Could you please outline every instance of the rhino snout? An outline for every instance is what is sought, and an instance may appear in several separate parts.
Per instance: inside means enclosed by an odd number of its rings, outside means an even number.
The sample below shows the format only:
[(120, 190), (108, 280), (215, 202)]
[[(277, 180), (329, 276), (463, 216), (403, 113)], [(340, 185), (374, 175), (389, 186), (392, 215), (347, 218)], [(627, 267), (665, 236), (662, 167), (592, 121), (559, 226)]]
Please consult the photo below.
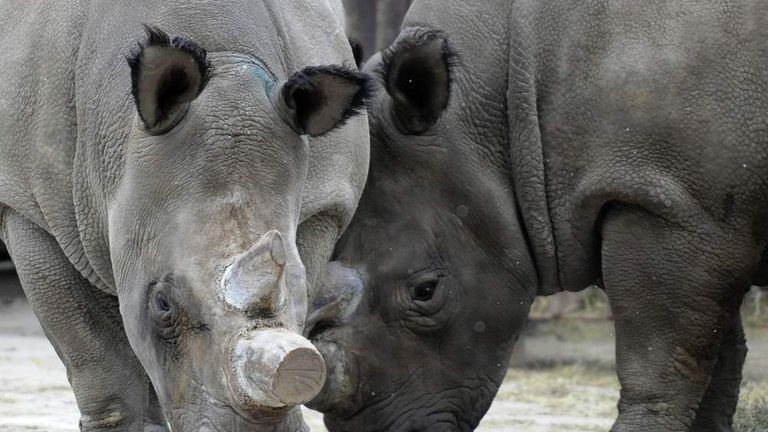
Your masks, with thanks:
[(334, 411), (344, 411), (348, 409), (354, 409), (355, 396), (359, 393), (358, 386), (359, 380), (357, 364), (349, 358), (346, 351), (338, 344), (332, 341), (313, 341), (326, 362), (327, 376), (324, 387), (314, 399), (306, 405), (312, 409), (323, 412)]
[(282, 235), (277, 230), (271, 230), (262, 236), (256, 245), (238, 257), (232, 265), (227, 268), (222, 279), (223, 296), (227, 304), (250, 315), (260, 314), (275, 315), (284, 307), (287, 289), (286, 284), (286, 268), (289, 264), (287, 248)]
[(326, 368), (322, 357), (316, 348), (306, 339), (285, 329), (275, 329), (253, 330), (236, 341), (233, 348), (233, 374), (230, 378), (230, 385), (234, 400), (238, 407), (244, 411), (249, 412), (265, 407), (280, 408), (306, 403), (315, 397), (323, 387), (326, 377)]
[(327, 267), (326, 277), (321, 281), (311, 302), (305, 327), (305, 332), (312, 341), (328, 327), (340, 325), (346, 321), (356, 310), (362, 298), (364, 290), (364, 278), (360, 271), (345, 266), (338, 262), (331, 262)]

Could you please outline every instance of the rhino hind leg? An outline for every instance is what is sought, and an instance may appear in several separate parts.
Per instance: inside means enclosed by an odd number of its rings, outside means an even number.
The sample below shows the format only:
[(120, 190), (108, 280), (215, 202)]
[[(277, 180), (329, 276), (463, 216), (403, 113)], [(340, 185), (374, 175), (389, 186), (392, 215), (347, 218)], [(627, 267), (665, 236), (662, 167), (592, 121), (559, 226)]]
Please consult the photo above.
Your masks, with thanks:
[(48, 233), (13, 211), (7, 210), (2, 221), (2, 232), (27, 297), (46, 334), (66, 368), (68, 377), (81, 413), (80, 426), (81, 431), (139, 431), (143, 429), (148, 396), (149, 380), (130, 347), (122, 326), (116, 298), (95, 288), (79, 273), (65, 256), (56, 241)]
[(734, 321), (733, 326), (725, 336), (721, 344), (712, 378), (701, 403), (691, 430), (693, 432), (733, 432), (733, 417), (737, 407), (742, 376), (742, 371), (747, 352), (747, 348), (741, 318), (738, 314)]
[(615, 318), (617, 368), (621, 389), (618, 417), (611, 432), (688, 432), (693, 424), (699, 404), (707, 391), (713, 371), (717, 380), (723, 379), (725, 371), (715, 369), (721, 346), (739, 311), (739, 306), (749, 282), (750, 274), (759, 259), (759, 248), (752, 236), (724, 226), (693, 210), (680, 220), (659, 217), (643, 209), (629, 206), (613, 209), (606, 213), (602, 229), (602, 262), (604, 283)]

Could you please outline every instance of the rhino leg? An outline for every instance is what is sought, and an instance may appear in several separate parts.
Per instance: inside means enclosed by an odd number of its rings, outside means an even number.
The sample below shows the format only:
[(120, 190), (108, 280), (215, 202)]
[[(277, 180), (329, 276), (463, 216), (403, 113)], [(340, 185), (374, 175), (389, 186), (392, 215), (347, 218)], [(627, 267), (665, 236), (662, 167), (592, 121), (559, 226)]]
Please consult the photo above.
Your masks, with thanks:
[(739, 397), (739, 393), (742, 376), (742, 370), (747, 352), (747, 348), (741, 318), (738, 314), (733, 325), (725, 336), (721, 344), (712, 378), (701, 403), (691, 430), (693, 432), (733, 432), (733, 416), (736, 410)]
[(604, 281), (615, 317), (617, 368), (621, 389), (618, 418), (612, 432), (686, 432), (690, 429), (715, 367), (720, 346), (736, 315), (751, 274), (759, 258), (759, 248), (752, 236), (712, 221), (705, 215), (692, 210), (678, 220), (669, 216), (663, 218), (636, 207), (617, 207), (606, 213), (603, 227), (602, 260)]
[(18, 214), (7, 210), (2, 221), (2, 232), (27, 297), (47, 336), (64, 364), (81, 414), (80, 427), (81, 431), (143, 431), (147, 404), (149, 380), (130, 347), (122, 326), (116, 298), (95, 288), (79, 273), (65, 256), (56, 241), (46, 232)]

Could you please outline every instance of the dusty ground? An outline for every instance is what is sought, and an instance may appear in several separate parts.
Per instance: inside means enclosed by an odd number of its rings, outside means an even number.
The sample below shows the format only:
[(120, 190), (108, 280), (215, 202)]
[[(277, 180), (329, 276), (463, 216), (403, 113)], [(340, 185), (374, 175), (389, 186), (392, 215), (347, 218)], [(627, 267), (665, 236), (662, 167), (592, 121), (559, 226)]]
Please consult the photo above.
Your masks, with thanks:
[[(608, 431), (616, 413), (615, 404), (618, 397), (618, 385), (613, 368), (613, 354), (612, 327), (609, 321), (566, 320), (540, 323), (525, 344), (526, 369), (512, 368), (492, 407), (478, 430), (484, 432), (513, 431), (538, 432), (566, 432)], [(0, 297), (0, 431), (76, 431), (78, 414), (63, 368), (41, 331), (27, 303), (22, 299), (4, 300)], [(748, 360), (739, 420), (741, 424), (739, 432), (768, 431), (768, 330), (752, 328), (749, 332), (751, 350)], [(313, 431), (324, 431), (320, 414), (307, 410), (306, 417)]]

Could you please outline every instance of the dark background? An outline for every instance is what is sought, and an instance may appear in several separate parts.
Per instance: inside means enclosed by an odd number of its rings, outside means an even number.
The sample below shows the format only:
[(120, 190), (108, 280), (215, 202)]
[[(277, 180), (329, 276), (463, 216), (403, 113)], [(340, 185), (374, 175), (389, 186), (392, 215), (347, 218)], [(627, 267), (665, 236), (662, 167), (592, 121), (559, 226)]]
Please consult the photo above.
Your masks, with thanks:
[(402, 20), (413, 0), (343, 0), (347, 16), (347, 31), (349, 36), (361, 43), (366, 59), (378, 51), (385, 48), (391, 44), (399, 33)]
[(0, 243), (0, 302), (7, 302), (12, 299), (23, 295), (20, 285), (16, 276), (14, 268), (11, 262), (4, 244)]

